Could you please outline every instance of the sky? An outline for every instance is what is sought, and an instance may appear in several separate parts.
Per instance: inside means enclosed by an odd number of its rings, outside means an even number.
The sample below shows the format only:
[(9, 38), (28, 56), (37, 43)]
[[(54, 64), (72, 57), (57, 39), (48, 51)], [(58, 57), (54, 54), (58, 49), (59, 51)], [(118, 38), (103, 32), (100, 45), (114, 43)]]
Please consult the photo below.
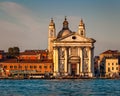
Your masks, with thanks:
[(17, 47), (19, 47), (21, 51), (23, 51), (27, 49), (31, 50), (32, 49), (47, 49), (48, 41), (48, 28), (50, 21), (51, 18), (53, 18), (56, 26), (56, 33), (58, 33), (62, 28), (62, 24), (64, 20), (65, 16), (67, 16), (67, 19), (69, 23), (69, 26), (70, 30), (77, 32), (78, 30), (78, 26), (80, 22), (81, 17), (82, 18), (85, 24), (86, 28), (86, 33), (87, 37), (96, 39), (95, 48), (95, 55), (98, 55), (104, 51), (111, 49), (112, 50), (118, 50), (120, 51), (120, 6), (120, 0), (0, 0), (0, 50), (4, 50), (7, 51), (9, 47), (19, 46)]

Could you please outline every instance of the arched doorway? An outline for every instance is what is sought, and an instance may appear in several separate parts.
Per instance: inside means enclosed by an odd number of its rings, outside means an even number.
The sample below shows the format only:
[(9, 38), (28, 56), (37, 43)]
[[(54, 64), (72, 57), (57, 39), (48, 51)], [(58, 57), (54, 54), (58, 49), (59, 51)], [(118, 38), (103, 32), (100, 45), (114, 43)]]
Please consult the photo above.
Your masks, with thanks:
[(77, 68), (78, 66), (79, 63), (80, 65), (80, 57), (76, 56), (71, 56), (69, 59), (69, 67), (68, 71), (69, 69), (69, 74), (73, 76), (77, 75), (77, 72), (79, 68)]
[(77, 71), (77, 64), (76, 63), (72, 63), (71, 66), (71, 75), (74, 76), (76, 75)]

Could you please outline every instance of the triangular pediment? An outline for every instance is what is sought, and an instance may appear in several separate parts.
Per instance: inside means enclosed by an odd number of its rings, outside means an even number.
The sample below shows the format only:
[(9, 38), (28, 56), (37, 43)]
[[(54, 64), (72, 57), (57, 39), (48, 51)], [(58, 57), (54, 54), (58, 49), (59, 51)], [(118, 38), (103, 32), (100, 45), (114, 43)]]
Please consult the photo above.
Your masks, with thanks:
[(93, 39), (84, 37), (79, 35), (78, 33), (74, 32), (70, 34), (60, 38), (58, 38), (54, 41), (63, 42), (93, 42), (94, 40)]

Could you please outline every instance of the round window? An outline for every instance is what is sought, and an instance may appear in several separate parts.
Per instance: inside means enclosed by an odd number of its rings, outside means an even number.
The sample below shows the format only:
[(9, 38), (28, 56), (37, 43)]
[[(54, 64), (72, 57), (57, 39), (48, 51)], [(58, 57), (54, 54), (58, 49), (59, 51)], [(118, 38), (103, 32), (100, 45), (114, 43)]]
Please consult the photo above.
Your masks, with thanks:
[(72, 39), (76, 39), (76, 36), (73, 36)]

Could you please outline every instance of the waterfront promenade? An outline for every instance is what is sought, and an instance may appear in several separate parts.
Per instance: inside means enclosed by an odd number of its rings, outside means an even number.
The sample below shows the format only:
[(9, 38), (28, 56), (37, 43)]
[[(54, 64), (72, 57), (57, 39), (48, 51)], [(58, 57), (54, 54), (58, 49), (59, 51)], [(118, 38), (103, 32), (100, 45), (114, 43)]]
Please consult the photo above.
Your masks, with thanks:
[(77, 79), (119, 79), (120, 81), (120, 77), (87, 77), (73, 76), (65, 76), (61, 77), (63, 76), (57, 77), (43, 77), (39, 76), (41, 77), (37, 76), (38, 77), (0, 77), (0, 80), (6, 80), (4, 79), (13, 80), (19, 80), (32, 79), (30, 80), (35, 79), (39, 79), (48, 80), (52, 79), (50, 80), (54, 79), (58, 80), (56, 79), (60, 80), (64, 79), (62, 80), (67, 79), (72, 79), (70, 80), (74, 79), (72, 80)]

